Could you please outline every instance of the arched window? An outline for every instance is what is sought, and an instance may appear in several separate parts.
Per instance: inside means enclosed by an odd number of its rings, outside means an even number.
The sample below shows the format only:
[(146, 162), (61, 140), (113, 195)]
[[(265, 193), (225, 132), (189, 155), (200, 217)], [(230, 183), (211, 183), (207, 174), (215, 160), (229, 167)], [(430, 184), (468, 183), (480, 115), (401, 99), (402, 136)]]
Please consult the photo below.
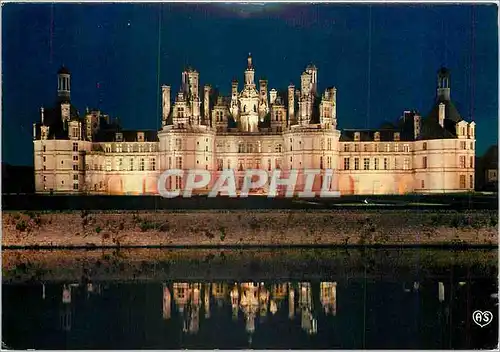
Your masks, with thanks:
[(254, 107), (254, 112), (257, 112), (257, 108), (255, 104)]

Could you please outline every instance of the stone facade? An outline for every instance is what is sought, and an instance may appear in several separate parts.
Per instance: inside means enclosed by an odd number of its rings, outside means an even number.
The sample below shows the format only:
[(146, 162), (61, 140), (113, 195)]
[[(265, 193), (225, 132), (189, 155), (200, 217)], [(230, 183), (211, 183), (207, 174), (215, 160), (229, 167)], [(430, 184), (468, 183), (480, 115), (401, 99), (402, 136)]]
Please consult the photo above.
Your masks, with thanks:
[[(286, 170), (297, 169), (299, 173), (297, 189), (303, 188), (305, 182), (304, 169), (320, 169), (322, 174), (315, 179), (313, 188), (320, 188), (326, 170), (334, 170), (330, 188), (345, 194), (388, 194), (462, 192), (474, 190), (475, 123), (464, 121), (450, 100), (450, 72), (445, 69), (439, 69), (436, 104), (425, 119), (415, 111), (405, 111), (396, 124), (385, 124), (376, 129), (337, 130), (337, 89), (332, 87), (319, 94), (317, 85), (318, 69), (313, 65), (307, 66), (300, 78), (300, 90), (291, 84), (284, 90), (268, 89), (268, 81), (261, 78), (256, 86), (254, 62), (249, 54), (241, 91), (236, 80), (231, 82), (231, 96), (222, 96), (208, 85), (204, 85), (200, 96), (199, 73), (190, 67), (183, 71), (181, 89), (171, 102), (171, 86), (162, 85), (162, 128), (158, 131), (124, 131), (119, 124), (97, 110), (87, 110), (83, 118), (70, 103), (70, 73), (64, 66), (58, 73), (58, 101), (54, 109), (41, 109), (41, 122), (33, 124), (34, 142), (35, 187), (37, 193), (127, 194), (157, 194), (157, 181), (161, 172), (170, 169), (196, 169), (209, 170), (215, 176), (224, 169), (233, 169), (240, 183), (246, 169)], [(167, 189), (181, 189), (186, 178), (174, 176), (167, 179)]]

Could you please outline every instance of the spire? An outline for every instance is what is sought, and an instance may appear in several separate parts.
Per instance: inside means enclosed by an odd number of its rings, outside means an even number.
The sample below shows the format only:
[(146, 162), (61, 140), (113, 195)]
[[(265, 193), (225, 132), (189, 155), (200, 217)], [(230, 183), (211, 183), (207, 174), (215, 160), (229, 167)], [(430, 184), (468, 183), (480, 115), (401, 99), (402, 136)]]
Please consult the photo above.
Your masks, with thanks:
[(446, 101), (450, 100), (450, 72), (447, 68), (443, 67), (438, 70), (437, 77), (437, 96), (438, 100), (446, 100)]
[(248, 64), (247, 68), (249, 69), (253, 69), (252, 58), (251, 53), (249, 53), (248, 56), (247, 60)]
[(58, 97), (59, 101), (69, 101), (70, 99), (70, 72), (63, 64), (60, 69), (59, 69), (57, 73), (58, 77)]

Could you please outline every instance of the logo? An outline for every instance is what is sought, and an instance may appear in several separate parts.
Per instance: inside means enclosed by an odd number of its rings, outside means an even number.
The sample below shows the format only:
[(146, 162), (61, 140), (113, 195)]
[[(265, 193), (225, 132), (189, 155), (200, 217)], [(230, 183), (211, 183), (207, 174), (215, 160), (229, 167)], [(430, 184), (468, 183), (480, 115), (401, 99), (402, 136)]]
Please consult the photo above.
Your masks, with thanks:
[[(232, 169), (226, 169), (216, 173), (205, 170), (197, 169), (187, 170), (187, 176), (184, 169), (168, 169), (160, 175), (157, 185), (159, 193), (163, 198), (191, 197), (194, 191), (205, 191), (209, 197), (215, 197), (220, 194), (232, 197), (247, 197), (251, 191), (263, 190), (269, 199), (277, 196), (306, 198), (318, 196), (323, 197), (340, 197), (340, 192), (332, 189), (332, 185), (336, 185), (337, 179), (333, 169), (327, 169), (323, 170), (317, 169), (291, 170), (275, 170), (268, 172), (261, 169), (248, 169), (244, 172), (237, 173)], [(296, 189), (299, 182), (302, 186)]]
[(490, 311), (486, 311), (482, 312), (482, 311), (477, 310), (473, 312), (473, 319), (476, 324), (482, 328), (490, 324), (493, 319), (493, 315)]

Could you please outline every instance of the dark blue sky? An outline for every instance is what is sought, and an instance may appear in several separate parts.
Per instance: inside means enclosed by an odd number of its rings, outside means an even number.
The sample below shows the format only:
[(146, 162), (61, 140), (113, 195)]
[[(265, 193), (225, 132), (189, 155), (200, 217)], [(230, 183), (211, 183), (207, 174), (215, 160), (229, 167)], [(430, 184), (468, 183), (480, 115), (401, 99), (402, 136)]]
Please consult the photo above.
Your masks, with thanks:
[(238, 78), (241, 87), (248, 51), (253, 55), (257, 79), (265, 75), (271, 88), (284, 89), (291, 81), (298, 87), (302, 70), (312, 61), (318, 68), (320, 90), (330, 86), (337, 86), (338, 121), (340, 128), (359, 128), (376, 127), (385, 121), (396, 121), (404, 110), (415, 109), (426, 115), (435, 100), (436, 72), (443, 64), (452, 70), (452, 99), (464, 117), (477, 122), (477, 154), (482, 155), (487, 148), (498, 141), (498, 51), (497, 8), (493, 5), (389, 5), (285, 4), (249, 5), (204, 4), (4, 4), (2, 10), (2, 69), (3, 73), (2, 130), (2, 158), (6, 163), (32, 165), (32, 123), (39, 120), (39, 107), (53, 105), (56, 93), (56, 71), (62, 63), (72, 71), (72, 101), (82, 114), (86, 108), (99, 106), (113, 117), (120, 117), (125, 128), (157, 129), (160, 124), (159, 84), (172, 84), (174, 93), (178, 90), (182, 70), (187, 63), (199, 71), (201, 84), (209, 83), (228, 95), (232, 78)]

